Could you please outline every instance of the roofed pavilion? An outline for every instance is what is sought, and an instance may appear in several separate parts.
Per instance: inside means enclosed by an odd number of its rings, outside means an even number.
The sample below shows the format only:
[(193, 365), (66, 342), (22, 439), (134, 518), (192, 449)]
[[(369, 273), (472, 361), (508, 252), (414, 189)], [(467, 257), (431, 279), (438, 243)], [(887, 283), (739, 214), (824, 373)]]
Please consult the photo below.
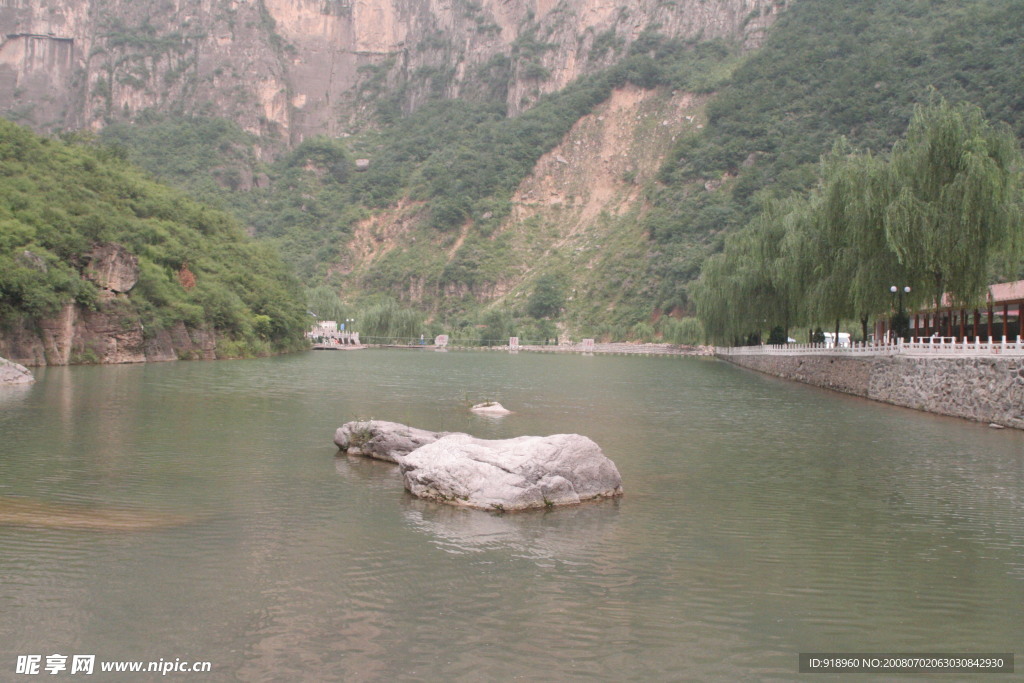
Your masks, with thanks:
[[(908, 313), (911, 336), (919, 338), (933, 337), (951, 337), (961, 339), (1015, 339), (1021, 335), (1021, 312), (1024, 307), (1024, 279), (1018, 281), (989, 285), (984, 307), (968, 308), (954, 306), (948, 293), (943, 296), (942, 305), (937, 309), (933, 307)], [(889, 332), (890, 318), (877, 321), (875, 331), (876, 339), (884, 338)]]

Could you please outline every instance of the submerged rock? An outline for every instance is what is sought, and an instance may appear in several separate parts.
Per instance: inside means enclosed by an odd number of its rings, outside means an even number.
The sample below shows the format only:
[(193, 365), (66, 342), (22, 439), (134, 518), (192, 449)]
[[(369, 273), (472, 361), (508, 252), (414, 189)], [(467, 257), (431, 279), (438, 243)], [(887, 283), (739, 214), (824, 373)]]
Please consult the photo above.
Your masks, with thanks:
[(61, 504), (29, 499), (0, 497), (0, 527), (7, 526), (33, 527), (66, 530), (115, 531), (139, 531), (183, 525), (194, 521), (194, 517), (170, 513), (126, 508), (98, 508), (86, 506)]
[(34, 377), (28, 369), (21, 365), (0, 357), (0, 385), (18, 385), (29, 384), (35, 381)]
[(419, 497), (474, 508), (507, 511), (578, 504), (583, 501), (622, 495), (621, 478), (615, 465), (590, 438), (576, 434), (558, 434), (550, 436), (526, 436), (502, 440), (478, 439), (466, 434), (452, 434), (417, 449), (399, 460), (406, 490)]
[(343, 451), (352, 455), (361, 455), (390, 462), (394, 462), (419, 447), (431, 443), (448, 434), (447, 432), (431, 432), (398, 423), (376, 420), (350, 422), (337, 429), (333, 442)]

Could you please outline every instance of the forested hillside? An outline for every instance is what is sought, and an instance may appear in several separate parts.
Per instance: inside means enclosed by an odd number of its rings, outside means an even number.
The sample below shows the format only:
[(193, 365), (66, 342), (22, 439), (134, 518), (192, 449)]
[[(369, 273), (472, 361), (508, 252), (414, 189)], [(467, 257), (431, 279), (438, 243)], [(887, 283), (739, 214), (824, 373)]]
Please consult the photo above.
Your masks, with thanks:
[[(76, 318), (75, 311), (101, 313), (118, 321), (124, 332), (138, 327), (146, 340), (173, 328), (214, 333), (217, 356), (237, 356), (299, 347), (307, 318), (299, 287), (274, 250), (248, 239), (232, 216), (188, 198), (182, 192), (154, 182), (113, 151), (70, 134), (64, 141), (40, 137), (7, 121), (0, 121), (0, 325), (0, 337), (33, 336), (41, 322), (61, 314), (68, 321)], [(80, 344), (72, 353), (74, 361), (101, 361), (99, 351)], [(101, 273), (97, 263), (106, 258)]]

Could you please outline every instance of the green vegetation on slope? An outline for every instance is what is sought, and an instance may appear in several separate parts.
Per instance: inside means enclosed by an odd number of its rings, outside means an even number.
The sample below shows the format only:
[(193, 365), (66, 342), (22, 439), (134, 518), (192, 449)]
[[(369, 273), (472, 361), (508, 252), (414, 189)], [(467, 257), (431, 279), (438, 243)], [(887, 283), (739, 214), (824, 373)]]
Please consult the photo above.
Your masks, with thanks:
[(24, 316), (35, 318), (52, 315), (71, 300), (93, 308), (99, 302), (96, 286), (81, 277), (85, 255), (97, 244), (117, 242), (139, 258), (139, 281), (127, 296), (149, 334), (180, 322), (194, 328), (212, 328), (238, 344), (239, 351), (295, 348), (302, 340), (306, 317), (300, 289), (273, 249), (247, 239), (231, 216), (148, 179), (109, 148), (69, 143), (39, 137), (9, 122), (0, 121), (0, 320), (7, 321)]
[(252, 174), (256, 163), (252, 146), (257, 142), (256, 137), (245, 132), (232, 122), (222, 119), (199, 117), (163, 116), (149, 109), (135, 119), (134, 123), (115, 122), (106, 126), (99, 135), (100, 140), (110, 148), (124, 154), (164, 181), (188, 191), (193, 197), (206, 201), (221, 200), (229, 192), (248, 189), (252, 186)]

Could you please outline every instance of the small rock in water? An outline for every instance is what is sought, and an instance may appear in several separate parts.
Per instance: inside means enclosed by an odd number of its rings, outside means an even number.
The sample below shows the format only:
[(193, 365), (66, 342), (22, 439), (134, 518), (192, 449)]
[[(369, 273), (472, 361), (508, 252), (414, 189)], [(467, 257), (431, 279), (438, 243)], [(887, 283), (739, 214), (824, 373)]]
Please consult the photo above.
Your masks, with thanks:
[(498, 402), (487, 401), (473, 406), (469, 409), (473, 412), (482, 413), (493, 415), (504, 415), (511, 414), (512, 411), (505, 408)]

